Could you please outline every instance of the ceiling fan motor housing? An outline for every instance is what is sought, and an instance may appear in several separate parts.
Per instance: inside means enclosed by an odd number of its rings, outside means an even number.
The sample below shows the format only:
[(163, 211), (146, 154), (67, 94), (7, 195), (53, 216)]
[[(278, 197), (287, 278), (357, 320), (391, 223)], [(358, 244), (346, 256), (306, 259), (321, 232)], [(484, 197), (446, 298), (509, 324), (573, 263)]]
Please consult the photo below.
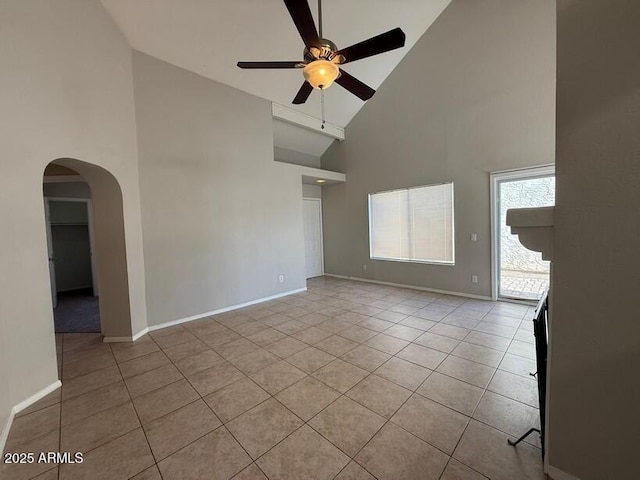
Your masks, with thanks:
[(331, 41), (327, 39), (320, 39), (321, 44), (320, 48), (313, 46), (305, 48), (303, 52), (305, 63), (309, 63), (315, 60), (321, 59), (330, 61), (337, 64), (343, 63), (345, 59), (342, 55), (337, 55), (337, 46)]

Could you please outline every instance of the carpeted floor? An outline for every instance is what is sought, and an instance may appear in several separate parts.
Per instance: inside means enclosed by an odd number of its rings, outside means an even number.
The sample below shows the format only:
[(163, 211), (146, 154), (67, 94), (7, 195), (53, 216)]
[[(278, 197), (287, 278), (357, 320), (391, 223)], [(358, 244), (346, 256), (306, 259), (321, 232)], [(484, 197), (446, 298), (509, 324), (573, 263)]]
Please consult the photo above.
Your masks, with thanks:
[(55, 333), (101, 333), (98, 297), (93, 296), (92, 289), (84, 289), (58, 293), (58, 302), (57, 306), (54, 310)]

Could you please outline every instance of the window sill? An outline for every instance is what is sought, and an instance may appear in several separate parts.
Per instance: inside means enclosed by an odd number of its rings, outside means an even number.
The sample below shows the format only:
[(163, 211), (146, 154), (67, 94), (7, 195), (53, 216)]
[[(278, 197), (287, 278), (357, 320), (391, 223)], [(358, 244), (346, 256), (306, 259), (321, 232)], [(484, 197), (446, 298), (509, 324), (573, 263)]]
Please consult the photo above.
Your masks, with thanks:
[(424, 260), (418, 260), (404, 259), (394, 258), (372, 257), (370, 255), (370, 260), (382, 261), (402, 263), (410, 263), (431, 265), (442, 266), (454, 267), (456, 262), (447, 262)]

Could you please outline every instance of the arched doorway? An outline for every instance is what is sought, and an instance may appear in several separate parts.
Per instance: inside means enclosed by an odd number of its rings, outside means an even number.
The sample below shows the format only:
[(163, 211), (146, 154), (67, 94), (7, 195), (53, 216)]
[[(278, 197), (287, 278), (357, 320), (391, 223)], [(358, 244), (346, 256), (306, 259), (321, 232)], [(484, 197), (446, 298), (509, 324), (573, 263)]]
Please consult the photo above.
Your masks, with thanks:
[(94, 242), (90, 187), (77, 171), (51, 163), (45, 168), (43, 189), (47, 236), (47, 244), (55, 333), (101, 333), (98, 299), (99, 291), (97, 280), (97, 272)]
[[(45, 197), (63, 198), (72, 201), (85, 197), (89, 197), (87, 216), (87, 228), (91, 227), (91, 236), (87, 240), (92, 254), (91, 269), (91, 288), (96, 290), (99, 309), (99, 329), (104, 337), (120, 339), (131, 338), (132, 332), (123, 209), (122, 191), (118, 182), (112, 174), (103, 168), (93, 164), (75, 159), (61, 158), (48, 164), (43, 175)], [(52, 294), (52, 305), (56, 297)], [(52, 274), (51, 279), (53, 284), (55, 278)], [(75, 208), (76, 216), (80, 208)], [(77, 242), (78, 246), (86, 240)], [(86, 270), (83, 279), (87, 279)], [(87, 315), (92, 314), (89, 308)]]

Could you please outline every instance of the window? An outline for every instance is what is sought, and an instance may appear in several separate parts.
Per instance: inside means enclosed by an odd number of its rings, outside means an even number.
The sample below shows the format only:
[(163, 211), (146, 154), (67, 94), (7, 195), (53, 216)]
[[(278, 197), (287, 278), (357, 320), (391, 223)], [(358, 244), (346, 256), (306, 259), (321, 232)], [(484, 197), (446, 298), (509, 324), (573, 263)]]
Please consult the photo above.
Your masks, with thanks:
[(370, 258), (374, 259), (413, 262), (423, 262), (454, 265), (454, 223), (453, 200), (453, 183), (447, 183), (369, 194)]

